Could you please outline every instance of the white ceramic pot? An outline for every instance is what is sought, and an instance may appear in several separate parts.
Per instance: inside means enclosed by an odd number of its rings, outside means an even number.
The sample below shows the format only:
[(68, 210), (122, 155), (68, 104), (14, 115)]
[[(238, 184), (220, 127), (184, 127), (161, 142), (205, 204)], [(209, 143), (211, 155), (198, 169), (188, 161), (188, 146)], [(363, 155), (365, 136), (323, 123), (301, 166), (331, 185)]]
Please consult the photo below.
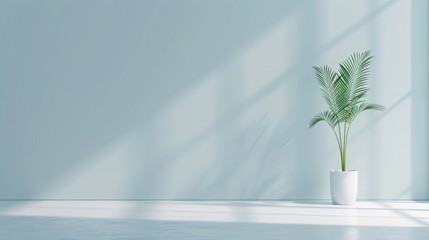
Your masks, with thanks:
[(357, 197), (358, 187), (358, 171), (356, 170), (343, 171), (339, 170), (330, 170), (330, 189), (332, 200), (334, 204), (345, 205), (351, 205), (355, 203)]

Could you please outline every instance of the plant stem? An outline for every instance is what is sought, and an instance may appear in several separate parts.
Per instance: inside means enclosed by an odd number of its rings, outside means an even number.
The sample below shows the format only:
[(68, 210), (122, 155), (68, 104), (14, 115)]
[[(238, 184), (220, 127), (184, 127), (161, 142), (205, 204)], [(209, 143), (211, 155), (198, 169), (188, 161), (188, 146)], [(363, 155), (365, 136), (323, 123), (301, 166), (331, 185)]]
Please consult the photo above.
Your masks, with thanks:
[(340, 152), (340, 156), (342, 159), (342, 149), (340, 140), (336, 131), (335, 132), (335, 128), (332, 128), (333, 131), (335, 135), (338, 145)]
[(341, 166), (343, 170), (343, 150), (342, 145), (343, 147), (343, 142), (341, 128), (340, 123), (338, 123), (337, 127), (338, 125), (339, 137), (339, 144), (340, 156)]
[(348, 136), (351, 123), (352, 122), (350, 122), (347, 127), (347, 130), (345, 130), (344, 148), (344, 160), (346, 160), (346, 156), (345, 155), (346, 155), (348, 140)]
[(346, 171), (346, 158), (347, 142), (347, 137), (346, 126), (346, 122), (344, 122), (344, 135), (343, 142), (342, 159), (342, 171)]

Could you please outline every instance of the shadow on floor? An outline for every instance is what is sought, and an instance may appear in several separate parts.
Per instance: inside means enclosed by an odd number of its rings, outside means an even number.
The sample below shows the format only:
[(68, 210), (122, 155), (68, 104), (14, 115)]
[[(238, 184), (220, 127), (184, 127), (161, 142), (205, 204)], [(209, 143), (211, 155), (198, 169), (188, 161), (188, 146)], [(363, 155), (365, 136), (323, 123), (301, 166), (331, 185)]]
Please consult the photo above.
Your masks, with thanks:
[(233, 223), (215, 222), (166, 221), (152, 221), (128, 219), (91, 219), (47, 217), (0, 217), (0, 239), (43, 239), (47, 240), (54, 239), (175, 239), (259, 239), (316, 239), (320, 240), (329, 239), (387, 239), (391, 240), (400, 239), (429, 239), (429, 232), (428, 228), (414, 227), (385, 227), (314, 225), (284, 224)]

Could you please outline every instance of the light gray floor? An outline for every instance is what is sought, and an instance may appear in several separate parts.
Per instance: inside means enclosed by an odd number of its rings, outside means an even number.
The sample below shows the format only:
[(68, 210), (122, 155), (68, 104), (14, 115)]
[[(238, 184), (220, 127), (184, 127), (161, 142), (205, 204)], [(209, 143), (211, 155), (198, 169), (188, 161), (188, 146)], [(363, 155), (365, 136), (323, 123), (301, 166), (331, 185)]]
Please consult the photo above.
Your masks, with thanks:
[(301, 201), (297, 202), (263, 201), (238, 202), (218, 201), (181, 202), (173, 201), (10, 201), (1, 201), (0, 206), (0, 239), (166, 239), (330, 239), (429, 239), (429, 202), (359, 202), (353, 206), (335, 206), (326, 201)]

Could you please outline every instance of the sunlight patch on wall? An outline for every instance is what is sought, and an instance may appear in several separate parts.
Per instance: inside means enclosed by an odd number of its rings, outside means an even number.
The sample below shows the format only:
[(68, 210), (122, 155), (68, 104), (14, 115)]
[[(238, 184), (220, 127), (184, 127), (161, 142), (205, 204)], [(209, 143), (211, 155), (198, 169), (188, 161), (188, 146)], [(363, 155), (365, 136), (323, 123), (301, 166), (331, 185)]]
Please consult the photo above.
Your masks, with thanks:
[[(364, 1), (345, 1), (327, 0), (323, 0), (320, 4), (322, 15), (322, 19), (318, 19), (319, 23), (323, 25), (323, 31), (320, 31), (322, 41), (324, 45), (332, 41), (337, 38), (343, 33), (348, 31), (350, 27), (357, 23), (360, 20), (365, 18), (368, 12), (369, 11), (365, 11), (367, 7), (367, 3)], [(345, 10), (348, 9), (349, 11)], [(354, 9), (351, 11), (349, 10)]]
[(93, 199), (101, 198), (110, 199), (126, 195), (128, 189), (124, 187), (130, 184), (130, 170), (136, 165), (138, 158), (137, 145), (133, 138), (128, 137), (117, 140), (103, 149), (84, 160), (82, 164), (75, 166), (55, 181), (51, 183), (51, 186), (38, 196), (41, 199)]
[[(377, 54), (375, 59), (377, 66), (377, 79), (375, 79), (376, 89), (370, 93), (374, 97), (384, 100), (388, 107), (397, 101), (399, 97), (404, 95), (411, 91), (412, 77), (411, 63), (412, 63), (411, 55), (412, 51), (411, 38), (411, 1), (400, 1), (396, 4), (391, 6), (388, 11), (383, 12), (380, 17), (378, 22), (379, 26), (377, 29)], [(400, 28), (400, 34), (397, 33)]]
[(189, 89), (180, 97), (166, 108), (158, 117), (159, 118), (164, 119), (165, 126), (161, 126), (169, 133), (169, 138), (165, 140), (166, 149), (175, 149), (186, 144), (200, 134), (205, 131), (215, 123), (217, 115), (216, 114), (217, 87), (218, 81), (216, 75), (211, 75), (204, 79), (203, 79)]
[(243, 90), (244, 97), (249, 97), (261, 90), (264, 87), (281, 76), (281, 74), (295, 66), (302, 56), (300, 55), (299, 50), (301, 44), (301, 40), (299, 36), (301, 32), (299, 27), (303, 17), (299, 15), (302, 11), (296, 10), (293, 12), (255, 43), (244, 51), (242, 55), (238, 59), (243, 70)]

